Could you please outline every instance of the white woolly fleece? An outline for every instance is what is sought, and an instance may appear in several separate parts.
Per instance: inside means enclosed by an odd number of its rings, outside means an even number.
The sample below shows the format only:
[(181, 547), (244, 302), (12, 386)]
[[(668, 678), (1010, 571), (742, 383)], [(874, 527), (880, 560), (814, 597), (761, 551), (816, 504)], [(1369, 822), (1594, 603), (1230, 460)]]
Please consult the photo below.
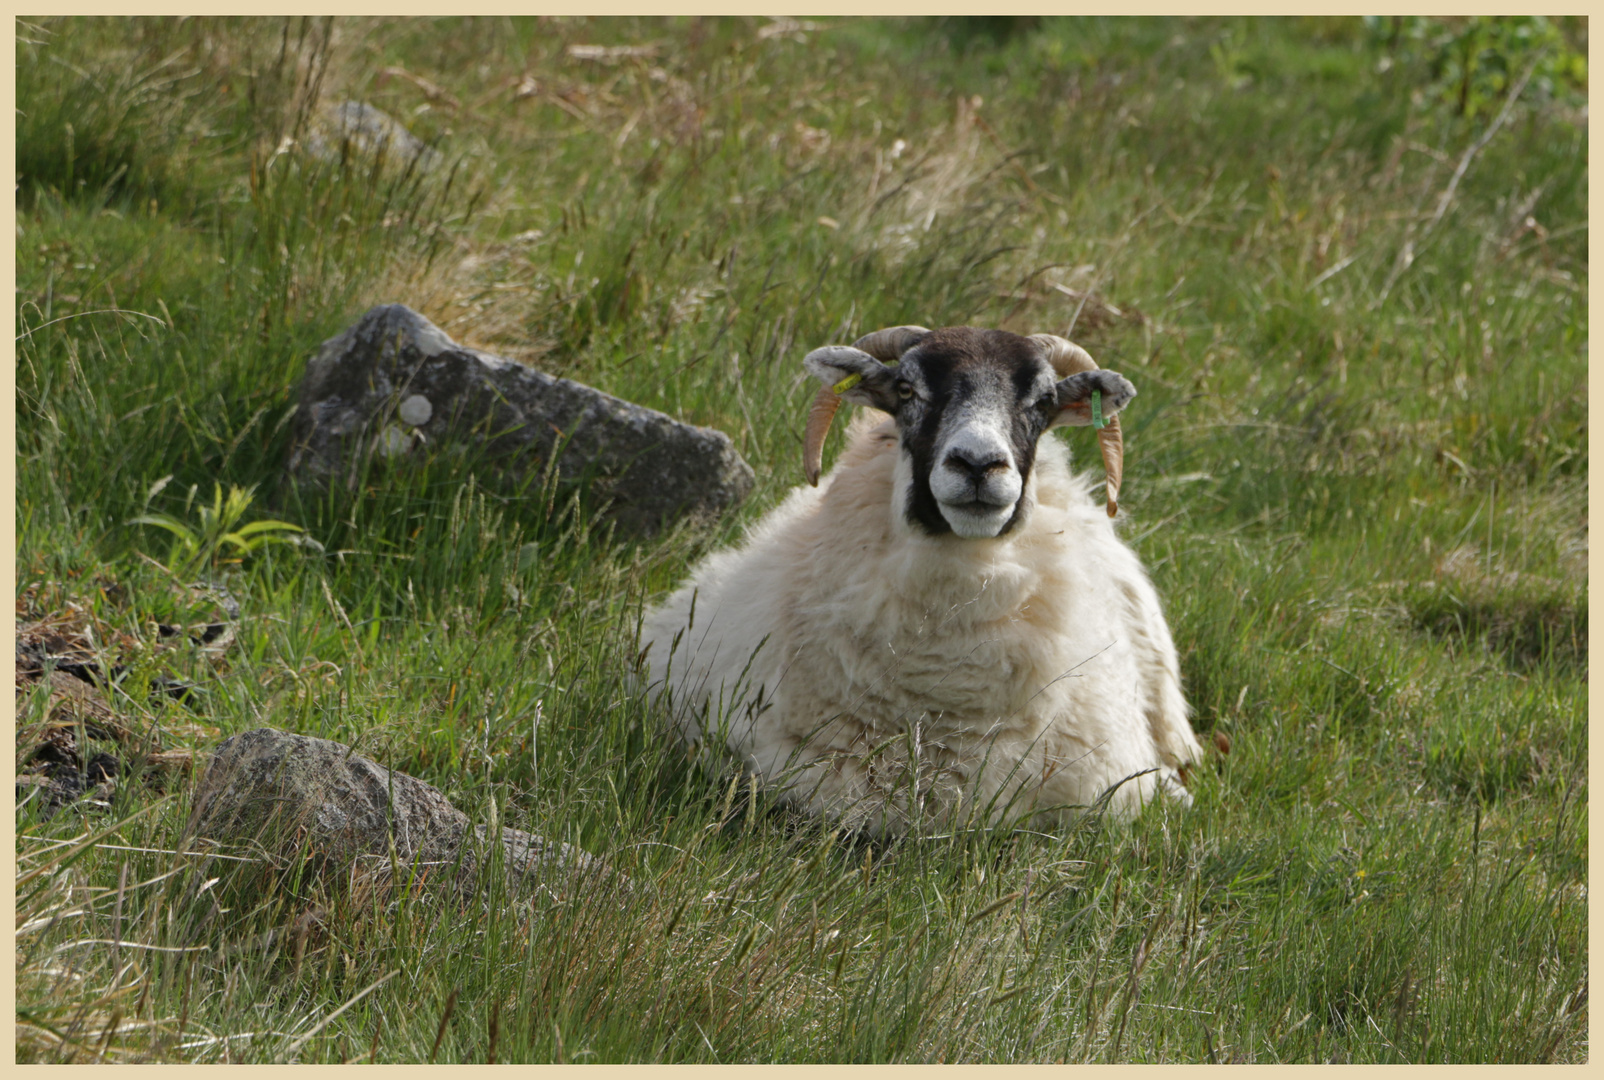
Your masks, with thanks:
[(1110, 807), (1128, 814), (1160, 790), (1189, 803), (1176, 769), (1201, 756), (1182, 695), (1176, 653), (1155, 592), (1140, 564), (1054, 441), (1044, 440), (1022, 498), (1032, 505), (1025, 523), (996, 540), (930, 536), (909, 525), (900, 511), (909, 468), (893, 422), (873, 410), (858, 410), (838, 464), (817, 489), (799, 487), (749, 532), (742, 547), (713, 554), (644, 623), (653, 692), (666, 692), (683, 737), (710, 755), (727, 752), (797, 806), (873, 833), (905, 833), (916, 818), (930, 825), (1000, 821), (1035, 814), (1059, 822), (1108, 793)]

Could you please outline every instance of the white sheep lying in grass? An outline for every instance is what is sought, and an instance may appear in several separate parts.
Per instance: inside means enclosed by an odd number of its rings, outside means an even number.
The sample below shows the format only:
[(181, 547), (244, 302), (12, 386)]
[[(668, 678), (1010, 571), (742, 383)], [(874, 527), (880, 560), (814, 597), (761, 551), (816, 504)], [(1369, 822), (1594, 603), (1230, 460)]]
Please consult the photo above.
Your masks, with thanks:
[(839, 399), (869, 407), (851, 425), (845, 450), (822, 486), (796, 489), (734, 549), (713, 554), (644, 623), (642, 640), (653, 685), (666, 699), (683, 738), (715, 757), (730, 753), (753, 775), (804, 809), (873, 833), (904, 833), (917, 821), (937, 826), (1039, 817), (1054, 822), (1100, 801), (1126, 814), (1161, 791), (1189, 803), (1178, 771), (1201, 755), (1181, 692), (1176, 653), (1154, 590), (1133, 552), (1117, 538), (1112, 520), (1119, 470), (1117, 433), (1105, 443), (1110, 474), (1108, 514), (1090, 501), (1092, 479), (1071, 474), (1066, 455), (1051, 439), (1038, 457), (1038, 440), (1051, 425), (1092, 423), (1094, 390), (1102, 413), (1114, 417), (1136, 391), (1063, 338), (972, 329), (900, 327), (808, 354), (804, 366), (825, 385), (809, 426), (805, 465), (814, 481), (825, 431)]

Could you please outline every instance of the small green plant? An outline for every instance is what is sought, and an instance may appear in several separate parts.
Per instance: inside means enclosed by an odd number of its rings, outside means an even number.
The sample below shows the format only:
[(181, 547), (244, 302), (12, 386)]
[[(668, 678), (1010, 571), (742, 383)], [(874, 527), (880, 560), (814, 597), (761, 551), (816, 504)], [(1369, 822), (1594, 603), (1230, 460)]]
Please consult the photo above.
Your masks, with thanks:
[[(239, 562), (246, 555), (270, 543), (291, 542), (294, 535), (304, 532), (299, 526), (278, 520), (259, 520), (240, 525), (254, 498), (254, 487), (243, 489), (231, 484), (225, 498), (221, 484), (214, 484), (214, 496), (210, 506), (202, 502), (198, 508), (198, 521), (192, 525), (170, 514), (145, 512), (129, 520), (129, 524), (152, 524), (173, 534), (175, 541), (166, 564), (179, 578), (186, 578), (207, 566), (215, 567), (221, 562)], [(147, 495), (146, 504), (171, 480), (170, 475), (157, 482)], [(196, 486), (192, 484), (185, 501), (186, 516), (195, 504)], [(223, 559), (225, 547), (237, 554), (235, 559)]]
[(1555, 23), (1542, 16), (1439, 18), (1397, 16), (1389, 18), (1371, 16), (1365, 20), (1371, 35), (1395, 52), (1424, 59), (1429, 69), (1432, 93), (1445, 104), (1451, 104), (1459, 116), (1467, 118), (1496, 111), (1509, 86), (1530, 63), (1535, 65), (1533, 72), (1540, 92), (1549, 97), (1565, 92), (1586, 94), (1587, 77), (1585, 46), (1577, 49)]

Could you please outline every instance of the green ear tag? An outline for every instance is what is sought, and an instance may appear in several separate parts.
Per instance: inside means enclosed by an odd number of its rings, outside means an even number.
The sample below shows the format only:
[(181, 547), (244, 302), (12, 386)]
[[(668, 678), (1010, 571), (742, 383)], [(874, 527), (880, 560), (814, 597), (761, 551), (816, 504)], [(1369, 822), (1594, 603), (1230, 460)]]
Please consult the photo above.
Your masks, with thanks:
[(1091, 396), (1093, 424), (1094, 428), (1100, 430), (1106, 426), (1106, 421), (1103, 419), (1101, 411), (1101, 391), (1094, 389)]

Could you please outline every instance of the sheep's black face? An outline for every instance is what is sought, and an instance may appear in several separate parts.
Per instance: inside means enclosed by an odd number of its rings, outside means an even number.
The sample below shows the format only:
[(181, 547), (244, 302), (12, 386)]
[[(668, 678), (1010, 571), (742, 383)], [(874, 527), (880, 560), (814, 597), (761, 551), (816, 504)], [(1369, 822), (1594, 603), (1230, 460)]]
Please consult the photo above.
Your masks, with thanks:
[(1033, 465), (1039, 438), (1060, 412), (1055, 373), (1034, 341), (1003, 331), (955, 328), (933, 332), (903, 356), (895, 371), (896, 415), (904, 453), (910, 458), (912, 476), (905, 506), (909, 520), (930, 534), (954, 533), (964, 538), (989, 538), (1005, 534), (1021, 522), (1025, 510), (1022, 496)]
[[(1101, 369), (1076, 346), (1047, 334), (1026, 338), (1008, 332), (959, 327), (928, 332), (918, 327), (901, 327), (860, 338), (866, 348), (900, 351), (900, 360), (890, 365), (856, 346), (824, 346), (804, 357), (804, 368), (824, 385), (810, 414), (804, 461), (815, 480), (825, 430), (840, 400), (881, 409), (896, 416), (907, 472), (906, 489), (898, 493), (910, 522), (932, 535), (951, 533), (967, 538), (996, 538), (1018, 526), (1028, 511), (1023, 497), (1042, 432), (1054, 424), (1091, 425), (1098, 393), (1104, 416), (1114, 417), (1136, 394), (1135, 388), (1118, 373)], [(1057, 380), (1051, 357), (1074, 359), (1076, 373)]]

